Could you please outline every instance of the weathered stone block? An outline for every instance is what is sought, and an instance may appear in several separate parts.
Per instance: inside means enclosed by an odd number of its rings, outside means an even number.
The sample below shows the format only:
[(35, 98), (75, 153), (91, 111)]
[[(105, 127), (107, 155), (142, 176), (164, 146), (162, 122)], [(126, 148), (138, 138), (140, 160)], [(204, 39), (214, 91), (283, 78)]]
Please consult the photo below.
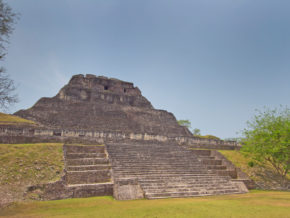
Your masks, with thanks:
[(119, 179), (114, 181), (114, 198), (118, 200), (129, 200), (140, 199), (144, 198), (144, 194), (142, 189), (137, 179), (126, 178), (124, 179)]

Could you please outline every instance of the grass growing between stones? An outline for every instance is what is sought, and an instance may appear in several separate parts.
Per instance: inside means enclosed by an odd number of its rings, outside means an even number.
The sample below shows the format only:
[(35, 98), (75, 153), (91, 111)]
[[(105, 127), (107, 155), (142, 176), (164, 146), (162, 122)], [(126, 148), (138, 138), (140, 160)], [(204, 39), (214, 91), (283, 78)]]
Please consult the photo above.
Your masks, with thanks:
[(13, 125), (17, 124), (15, 125), (22, 124), (35, 124), (35, 122), (32, 122), (34, 121), (24, 119), (17, 116), (7, 114), (3, 113), (0, 112), (0, 125)]
[(0, 144), (0, 203), (12, 201), (15, 199), (21, 199), (23, 192), (27, 186), (56, 181), (61, 178), (61, 175), (64, 167), (63, 158), (62, 143), (40, 143), (36, 144)]
[(102, 218), (111, 217), (129, 218), (144, 217), (156, 217), (160, 218), (165, 217), (193, 217), (197, 218), (202, 217), (224, 217), (261, 218), (285, 218), (290, 217), (290, 192), (251, 191), (251, 193), (238, 195), (216, 196), (195, 198), (175, 199), (147, 200), (117, 201), (110, 197), (98, 197), (82, 199), (71, 199), (54, 201), (17, 203), (7, 208), (0, 210), (0, 215), (11, 217), (98, 217)]

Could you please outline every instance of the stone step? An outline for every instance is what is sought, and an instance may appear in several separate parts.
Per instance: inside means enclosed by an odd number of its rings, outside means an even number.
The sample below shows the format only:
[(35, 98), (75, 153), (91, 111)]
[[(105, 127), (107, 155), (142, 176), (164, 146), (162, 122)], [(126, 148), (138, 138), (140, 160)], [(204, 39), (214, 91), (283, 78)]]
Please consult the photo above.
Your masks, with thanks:
[(180, 170), (152, 170), (148, 169), (132, 170), (127, 169), (129, 170), (123, 169), (125, 170), (113, 170), (114, 174), (118, 175), (121, 174), (136, 174), (134, 173), (147, 175), (149, 176), (157, 174), (174, 174), (178, 175), (183, 174), (188, 174), (195, 175), (206, 174), (211, 173), (216, 175), (218, 173), (214, 173), (210, 171), (200, 170)]
[(202, 160), (213, 159), (214, 161), (215, 157), (211, 156), (199, 156), (198, 158)]
[(98, 157), (102, 158), (106, 158), (106, 154), (104, 153), (67, 153), (66, 155), (66, 159), (71, 159), (86, 158), (98, 158)]
[(111, 168), (111, 166), (107, 165), (81, 165), (79, 166), (67, 166), (67, 171), (78, 171), (93, 170), (110, 170)]
[(115, 165), (113, 165), (112, 168), (117, 171), (120, 170), (146, 170), (150, 169), (155, 170), (172, 170), (170, 171), (179, 170), (196, 170), (200, 169), (202, 171), (208, 171), (213, 169), (209, 169), (203, 166), (195, 167), (197, 166), (186, 166), (188, 167), (182, 166), (165, 166), (159, 167), (156, 165), (147, 165), (143, 166), (141, 165), (135, 166), (127, 165), (123, 166), (125, 165), (118, 166), (118, 168), (117, 169)]
[(162, 193), (146, 193), (145, 196), (146, 198), (151, 199), (172, 198), (182, 198), (186, 197), (205, 196), (213, 195), (230, 194), (239, 194), (240, 192), (238, 189), (234, 190), (229, 190), (225, 189), (223, 190), (208, 190), (202, 191), (184, 192), (180, 192)]
[(92, 170), (88, 171), (68, 171), (66, 174), (66, 183), (69, 184), (83, 184), (98, 183), (102, 183), (111, 181), (111, 178), (110, 171), (106, 170)]
[(211, 155), (211, 151), (209, 150), (190, 150), (191, 153), (199, 156), (210, 156)]
[[(114, 174), (119, 175), (123, 175), (127, 174), (134, 175), (151, 175), (178, 175), (191, 174), (191, 175), (202, 174), (206, 172), (204, 171), (197, 170), (195, 171), (162, 171), (155, 171), (145, 170), (141, 171), (142, 170), (138, 171), (114, 171)], [(227, 174), (222, 174), (225, 175)], [(229, 175), (228, 173), (227, 175)]]
[(109, 183), (99, 183), (83, 184), (79, 184), (67, 185), (68, 190), (71, 191), (72, 195), (71, 197), (74, 198), (82, 198), (98, 196), (104, 196), (113, 195), (113, 183), (111, 182), (107, 182)]
[(206, 165), (222, 165), (222, 160), (216, 160), (206, 159), (202, 159), (202, 161), (201, 162)]
[(224, 176), (229, 176), (234, 179), (238, 178), (237, 177), (237, 173), (236, 170), (215, 170), (215, 172), (217, 175)]
[(180, 167), (186, 167), (184, 168), (191, 167), (201, 167), (205, 168), (206, 166), (199, 163), (191, 163), (187, 164), (183, 163), (181, 164), (172, 162), (170, 163), (164, 163), (158, 162), (160, 163), (150, 162), (135, 162), (125, 163), (119, 162), (121, 163), (112, 162), (112, 166), (121, 167), (126, 167), (143, 166), (158, 167), (156, 166), (164, 167), (162, 166), (171, 167), (175, 166)]
[(181, 179), (177, 178), (173, 178), (164, 180), (161, 176), (160, 178), (147, 178), (149, 179), (143, 178), (139, 178), (139, 183), (145, 185), (154, 185), (179, 184), (181, 185), (186, 184), (196, 184), (201, 182), (206, 183), (214, 183), (218, 182), (221, 183), (225, 182), (229, 182), (229, 178), (219, 178), (217, 177), (213, 178), (203, 177), (191, 178), (187, 179), (185, 178)]
[(66, 160), (66, 164), (67, 166), (71, 166), (88, 165), (105, 164), (109, 164), (109, 160), (106, 158), (80, 158), (78, 159), (70, 159)]
[(229, 181), (210, 182), (200, 181), (199, 182), (185, 183), (184, 182), (180, 184), (176, 182), (177, 183), (151, 183), (153, 184), (145, 183), (140, 183), (140, 184), (144, 190), (147, 189), (157, 189), (176, 188), (199, 188), (208, 187), (212, 186), (217, 188), (226, 187), (232, 187), (234, 186), (230, 184)]
[(64, 148), (67, 153), (104, 153), (105, 151), (105, 146), (84, 146), (68, 145), (64, 145)]
[(207, 169), (220, 170), (225, 170), (228, 168), (226, 166), (220, 165), (211, 165), (207, 166)]
[(168, 188), (150, 189), (143, 189), (148, 193), (160, 193), (181, 192), (200, 191), (202, 189), (206, 189), (207, 191), (218, 190), (226, 190), (224, 189), (231, 190), (237, 190), (237, 188), (233, 186), (226, 186), (220, 187), (222, 186), (217, 187), (217, 186), (212, 185), (210, 186), (196, 186), (184, 187)]
[(207, 179), (201, 180), (203, 179), (197, 180), (189, 180), (183, 179), (179, 180), (175, 179), (162, 179), (163, 178), (159, 179), (152, 180), (148, 179), (148, 180), (145, 179), (139, 182), (143, 185), (141, 186), (146, 186), (155, 187), (160, 186), (160, 187), (164, 186), (173, 185), (173, 186), (178, 185), (189, 185), (208, 184), (225, 184), (229, 183), (229, 180), (205, 180)]
[(187, 186), (176, 186), (176, 187), (172, 185), (173, 186), (142, 186), (142, 189), (146, 192), (150, 192), (154, 193), (159, 192), (166, 192), (166, 190), (179, 190), (177, 191), (186, 190), (193, 190), (197, 191), (203, 189), (207, 189), (205, 190), (212, 189), (219, 189), (228, 188), (230, 189), (235, 188), (236, 190), (236, 187), (227, 185), (221, 185), (214, 183), (210, 184), (191, 184)]
[[(123, 176), (119, 176), (119, 179), (120, 178), (124, 177), (126, 178), (130, 177), (134, 178), (138, 178), (139, 180), (156, 181), (162, 181), (166, 182), (173, 181), (183, 181), (190, 180), (194, 181), (197, 179), (202, 179), (207, 180), (205, 179), (212, 180), (220, 178), (216, 176), (208, 177), (204, 176), (188, 175), (188, 176), (181, 174), (175, 174), (169, 175), (171, 174), (164, 175), (160, 175), (156, 174), (158, 175), (135, 175), (129, 176), (131, 175)], [(229, 180), (231, 178), (229, 177), (225, 177), (225, 179)], [(117, 177), (116, 175), (114, 173), (114, 177)]]

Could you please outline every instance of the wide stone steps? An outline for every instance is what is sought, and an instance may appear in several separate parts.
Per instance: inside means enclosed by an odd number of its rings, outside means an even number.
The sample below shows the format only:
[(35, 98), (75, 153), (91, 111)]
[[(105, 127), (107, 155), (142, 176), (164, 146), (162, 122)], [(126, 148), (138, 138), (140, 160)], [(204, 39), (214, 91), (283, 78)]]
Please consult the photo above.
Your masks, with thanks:
[(181, 146), (170, 144), (171, 145), (161, 144), (140, 145), (124, 144), (108, 144), (107, 150), (112, 163), (113, 174), (115, 179), (137, 179), (145, 194), (145, 197), (150, 199), (174, 197), (186, 197), (218, 194), (241, 193), (239, 187), (232, 183), (228, 175), (218, 175), (215, 171), (222, 170), (226, 170), (225, 166), (222, 166), (222, 161), (210, 156), (210, 152), (206, 150), (198, 151), (188, 150)]

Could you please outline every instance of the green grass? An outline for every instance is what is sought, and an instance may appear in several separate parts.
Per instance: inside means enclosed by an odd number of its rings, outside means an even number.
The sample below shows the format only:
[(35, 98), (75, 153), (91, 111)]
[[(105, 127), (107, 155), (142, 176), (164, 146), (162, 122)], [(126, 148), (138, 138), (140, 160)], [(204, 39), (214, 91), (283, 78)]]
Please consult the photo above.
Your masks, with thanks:
[(243, 155), (242, 155), (240, 151), (234, 150), (219, 150), (220, 154), (221, 153), (236, 166), (249, 175), (252, 179), (256, 179), (257, 166), (253, 167), (250, 167), (248, 163), (252, 160), (251, 159), (250, 157), (246, 157)]
[(35, 122), (32, 122), (34, 121), (24, 119), (17, 116), (7, 114), (3, 113), (0, 112), (0, 125), (7, 125), (28, 124), (35, 124)]
[(224, 218), (228, 217), (255, 218), (290, 218), (290, 192), (275, 192), (255, 191), (247, 194), (222, 196), (179, 199), (145, 200), (121, 201), (117, 201), (110, 197), (98, 197), (82, 199), (71, 199), (54, 201), (36, 202), (27, 202), (17, 203), (0, 211), (0, 215), (10, 217), (93, 217), (108, 218), (106, 217), (133, 218), (143, 217), (152, 218), (167, 218), (176, 217), (185, 218), (192, 217), (196, 218), (203, 217), (220, 217)]
[(0, 203), (6, 201), (12, 201), (15, 199), (20, 199), (24, 191), (27, 186), (56, 181), (61, 178), (64, 166), (63, 159), (62, 143), (41, 143), (37, 144), (0, 144)]
[(62, 143), (40, 143), (36, 144), (0, 144), (0, 185), (3, 185), (21, 182), (27, 182), (40, 183), (48, 181), (56, 180), (60, 178), (60, 174), (63, 169), (63, 160)]
[[(220, 154), (221, 153), (236, 166), (239, 168), (248, 175), (259, 185), (263, 188), (268, 189), (270, 189), (275, 186), (280, 182), (280, 178), (276, 173), (273, 167), (269, 164), (259, 164), (256, 162), (252, 162), (255, 164), (251, 167), (248, 163), (252, 161), (252, 158), (249, 156), (245, 157), (240, 151), (234, 150), (219, 150)], [(288, 174), (288, 179), (290, 179), (290, 174)]]

